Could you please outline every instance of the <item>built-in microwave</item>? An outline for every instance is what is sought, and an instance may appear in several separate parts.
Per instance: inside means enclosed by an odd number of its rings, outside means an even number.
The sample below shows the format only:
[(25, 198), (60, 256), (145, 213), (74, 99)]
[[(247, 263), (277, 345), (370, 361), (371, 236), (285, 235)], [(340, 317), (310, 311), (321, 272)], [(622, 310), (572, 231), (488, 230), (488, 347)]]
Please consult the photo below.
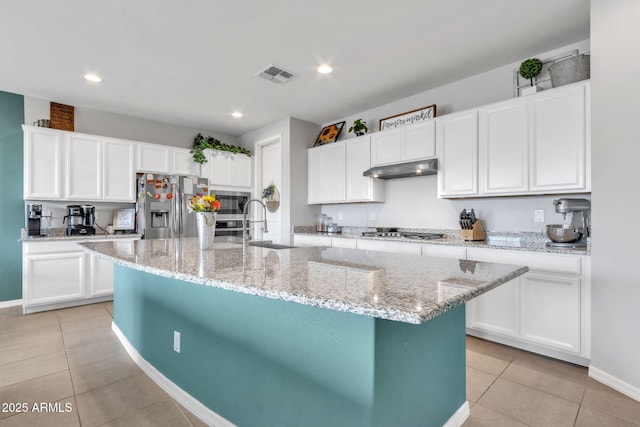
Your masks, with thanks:
[(220, 202), (222, 206), (217, 215), (218, 220), (230, 219), (231, 220), (242, 218), (243, 211), (245, 204), (246, 204), (252, 195), (248, 192), (215, 191), (215, 189), (210, 189), (210, 194), (214, 194), (215, 196)]
[(214, 194), (220, 202), (222, 206), (217, 215), (216, 226), (216, 236), (242, 236), (243, 232), (243, 227), (242, 220), (244, 205), (250, 200), (251, 194), (247, 192), (218, 191), (214, 189), (210, 189), (210, 194)]

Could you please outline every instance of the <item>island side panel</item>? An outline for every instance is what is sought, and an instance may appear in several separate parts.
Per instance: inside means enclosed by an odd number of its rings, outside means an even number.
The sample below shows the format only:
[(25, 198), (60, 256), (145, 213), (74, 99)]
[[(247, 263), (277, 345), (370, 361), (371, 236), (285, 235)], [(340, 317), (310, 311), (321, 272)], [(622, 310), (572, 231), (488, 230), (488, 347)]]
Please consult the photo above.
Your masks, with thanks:
[[(421, 325), (406, 324), (234, 292), (157, 276), (115, 265), (114, 322), (141, 355), (165, 376), (215, 412), (239, 426), (273, 426), (292, 425), (317, 426), (373, 426), (392, 425), (441, 426), (464, 402), (464, 312), (458, 308)], [(182, 346), (180, 355), (173, 351), (173, 330), (181, 332)]]
[[(293, 425), (316, 426), (370, 426), (373, 400), (374, 319), (367, 317), (259, 297), (157, 276), (115, 265), (114, 322), (141, 355), (165, 376), (213, 411), (240, 426), (272, 426)], [(173, 330), (181, 332), (181, 354), (173, 351)]]
[(441, 426), (466, 402), (466, 351), (465, 328), (465, 308), (463, 304), (419, 325), (410, 324), (377, 319), (376, 324), (375, 398), (374, 405), (373, 425), (381, 427), (394, 425), (432, 427)]

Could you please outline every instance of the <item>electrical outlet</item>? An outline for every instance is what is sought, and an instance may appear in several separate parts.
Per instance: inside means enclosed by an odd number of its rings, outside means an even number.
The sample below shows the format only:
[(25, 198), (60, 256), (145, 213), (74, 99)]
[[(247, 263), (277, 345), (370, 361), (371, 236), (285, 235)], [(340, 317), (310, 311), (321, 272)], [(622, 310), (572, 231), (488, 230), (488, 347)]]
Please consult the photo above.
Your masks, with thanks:
[(343, 219), (343, 213), (341, 212), (339, 212), (337, 218), (338, 221), (342, 221)]
[(534, 222), (539, 223), (544, 223), (545, 221), (544, 214), (544, 210), (534, 210)]
[(174, 331), (174, 337), (173, 350), (178, 353), (182, 352), (181, 351), (181, 333), (177, 331)]
[(375, 211), (371, 211), (369, 214), (369, 218), (371, 221), (375, 221), (376, 219), (376, 213)]

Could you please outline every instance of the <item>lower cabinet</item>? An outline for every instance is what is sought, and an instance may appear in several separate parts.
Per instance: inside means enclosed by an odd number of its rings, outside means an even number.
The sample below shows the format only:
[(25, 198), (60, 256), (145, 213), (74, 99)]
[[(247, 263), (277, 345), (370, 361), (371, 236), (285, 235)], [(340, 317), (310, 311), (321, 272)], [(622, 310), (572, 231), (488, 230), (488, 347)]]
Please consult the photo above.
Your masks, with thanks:
[(469, 248), (468, 260), (495, 262), (516, 265), (527, 265), (531, 271), (466, 303), (468, 334), (583, 365), (588, 365), (590, 355), (590, 257), (575, 255), (531, 253)]
[(78, 241), (49, 241), (35, 242), (23, 242), (23, 313), (29, 313), (108, 300), (112, 299), (113, 289), (113, 264), (107, 261), (87, 253), (78, 246)]
[(591, 299), (590, 286), (591, 265), (589, 256), (503, 250), (432, 244), (428, 244), (295, 234), (294, 241), (295, 246), (326, 246), (355, 248), (370, 251), (410, 254), (465, 260), (528, 266), (529, 272), (466, 303), (466, 325), (468, 334), (581, 365), (588, 365), (590, 358), (590, 313)]

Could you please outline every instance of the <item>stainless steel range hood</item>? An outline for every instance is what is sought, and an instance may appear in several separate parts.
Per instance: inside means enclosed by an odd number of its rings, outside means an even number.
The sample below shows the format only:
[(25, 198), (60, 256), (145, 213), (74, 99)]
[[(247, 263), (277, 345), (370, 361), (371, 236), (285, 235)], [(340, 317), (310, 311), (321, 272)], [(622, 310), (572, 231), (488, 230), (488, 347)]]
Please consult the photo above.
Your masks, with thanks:
[(363, 172), (363, 176), (365, 176), (382, 179), (388, 179), (408, 177), (428, 175), (432, 175), (437, 173), (437, 159), (431, 159), (427, 160), (417, 161), (412, 162), (374, 167)]

